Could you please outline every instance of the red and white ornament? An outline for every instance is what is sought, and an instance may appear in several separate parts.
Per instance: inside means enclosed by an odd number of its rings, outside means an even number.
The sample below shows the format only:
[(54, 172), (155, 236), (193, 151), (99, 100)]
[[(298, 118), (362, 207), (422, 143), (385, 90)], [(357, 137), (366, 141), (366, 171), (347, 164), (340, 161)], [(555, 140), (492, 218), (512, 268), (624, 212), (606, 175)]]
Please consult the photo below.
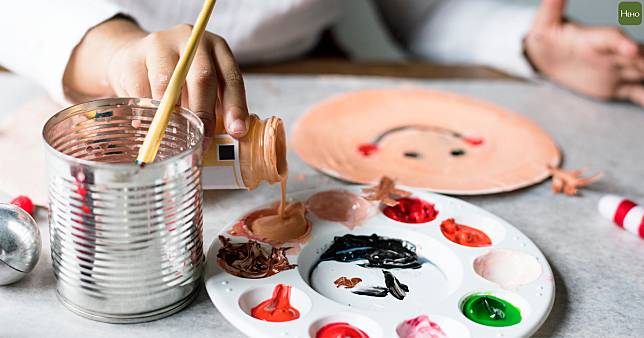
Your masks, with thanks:
[(598, 205), (598, 209), (601, 214), (608, 219), (612, 220), (617, 225), (632, 233), (644, 238), (644, 207), (638, 205), (634, 202), (623, 197), (612, 195), (606, 195), (601, 198)]

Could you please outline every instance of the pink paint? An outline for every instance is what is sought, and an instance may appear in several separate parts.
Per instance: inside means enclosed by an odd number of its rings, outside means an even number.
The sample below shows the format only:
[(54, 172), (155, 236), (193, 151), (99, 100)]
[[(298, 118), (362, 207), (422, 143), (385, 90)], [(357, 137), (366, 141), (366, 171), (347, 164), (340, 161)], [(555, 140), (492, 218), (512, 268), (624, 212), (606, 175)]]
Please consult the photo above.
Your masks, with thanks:
[(396, 329), (396, 332), (400, 338), (446, 338), (447, 336), (438, 324), (431, 321), (427, 315), (422, 315), (417, 317), (407, 320), (399, 324)]
[(319, 192), (310, 197), (306, 203), (307, 209), (321, 219), (336, 222), (342, 223), (350, 229), (353, 229), (375, 214), (375, 209), (372, 204), (362, 197), (345, 190), (338, 189)]

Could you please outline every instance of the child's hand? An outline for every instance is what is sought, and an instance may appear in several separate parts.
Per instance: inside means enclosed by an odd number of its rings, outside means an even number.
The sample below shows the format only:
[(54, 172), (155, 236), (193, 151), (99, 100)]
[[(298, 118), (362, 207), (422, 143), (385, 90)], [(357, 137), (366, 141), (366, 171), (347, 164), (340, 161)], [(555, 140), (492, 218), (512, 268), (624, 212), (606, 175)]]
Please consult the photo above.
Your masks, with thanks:
[(638, 45), (617, 28), (602, 28), (584, 27), (563, 20), (562, 15), (566, 0), (544, 0), (535, 19), (533, 26), (526, 38), (525, 45), (528, 56), (539, 71), (553, 80), (571, 89), (583, 94), (602, 99), (625, 99), (644, 106), (644, 56), (639, 50)]
[[(144, 32), (134, 23), (126, 19), (116, 18), (99, 25), (88, 32), (71, 57), (64, 76), (64, 84), (71, 96), (78, 95), (93, 97), (109, 96), (146, 97), (160, 100), (191, 32), (190, 25), (179, 25), (167, 30), (154, 33)], [(206, 127), (206, 136), (211, 136), (214, 130), (215, 111), (224, 118), (223, 124), (229, 134), (234, 137), (243, 137), (247, 131), (246, 119), (248, 115), (243, 80), (238, 66), (226, 42), (221, 37), (205, 31), (188, 74), (183, 90), (181, 104), (199, 115)]]

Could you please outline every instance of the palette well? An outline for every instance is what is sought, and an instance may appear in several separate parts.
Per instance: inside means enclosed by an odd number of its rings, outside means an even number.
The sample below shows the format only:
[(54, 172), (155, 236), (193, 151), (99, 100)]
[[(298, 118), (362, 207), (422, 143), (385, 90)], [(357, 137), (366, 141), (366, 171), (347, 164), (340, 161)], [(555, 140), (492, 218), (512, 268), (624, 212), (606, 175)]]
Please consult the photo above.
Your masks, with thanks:
[[(371, 201), (348, 204), (364, 207), (366, 202), (372, 208), (359, 223), (354, 218), (348, 223), (337, 217), (330, 217), (311, 204), (329, 194), (326, 188), (289, 194), (291, 199), (305, 203), (309, 209), (306, 216), (312, 225), (309, 240), (285, 252), (289, 262), (280, 262), (285, 268), (264, 278), (243, 278), (227, 272), (218, 262), (217, 256), (224, 242), (245, 243), (250, 241), (247, 237), (231, 235), (231, 231), (244, 214), (224, 228), (220, 234), (225, 240), (215, 239), (207, 254), (206, 287), (211, 300), (226, 319), (250, 337), (317, 337), (322, 338), (351, 337), (390, 338), (449, 337), (525, 337), (535, 332), (547, 317), (554, 300), (554, 278), (546, 259), (533, 242), (508, 222), (478, 207), (457, 199), (418, 190), (410, 190), (410, 199), (419, 199), (433, 207), (433, 219), (422, 223), (401, 222), (385, 214), (388, 207)], [(361, 195), (361, 187), (337, 187), (346, 194)], [(259, 243), (266, 256), (280, 252), (267, 243)], [(248, 209), (247, 214), (259, 209), (274, 206), (274, 202)], [(250, 260), (242, 260), (236, 263), (249, 264)], [(428, 214), (426, 207), (421, 213)]]

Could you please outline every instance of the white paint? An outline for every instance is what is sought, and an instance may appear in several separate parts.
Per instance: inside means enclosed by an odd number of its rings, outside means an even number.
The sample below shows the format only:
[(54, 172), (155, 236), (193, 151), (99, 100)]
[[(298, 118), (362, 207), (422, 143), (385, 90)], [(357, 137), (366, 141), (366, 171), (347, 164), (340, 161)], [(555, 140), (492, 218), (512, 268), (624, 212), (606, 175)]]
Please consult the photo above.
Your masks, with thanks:
[(540, 264), (535, 257), (522, 252), (500, 249), (490, 251), (483, 255), (476, 258), (473, 265), (474, 271), (483, 278), (497, 284), (505, 289), (515, 289), (518, 287), (532, 282), (539, 278), (543, 270)]

